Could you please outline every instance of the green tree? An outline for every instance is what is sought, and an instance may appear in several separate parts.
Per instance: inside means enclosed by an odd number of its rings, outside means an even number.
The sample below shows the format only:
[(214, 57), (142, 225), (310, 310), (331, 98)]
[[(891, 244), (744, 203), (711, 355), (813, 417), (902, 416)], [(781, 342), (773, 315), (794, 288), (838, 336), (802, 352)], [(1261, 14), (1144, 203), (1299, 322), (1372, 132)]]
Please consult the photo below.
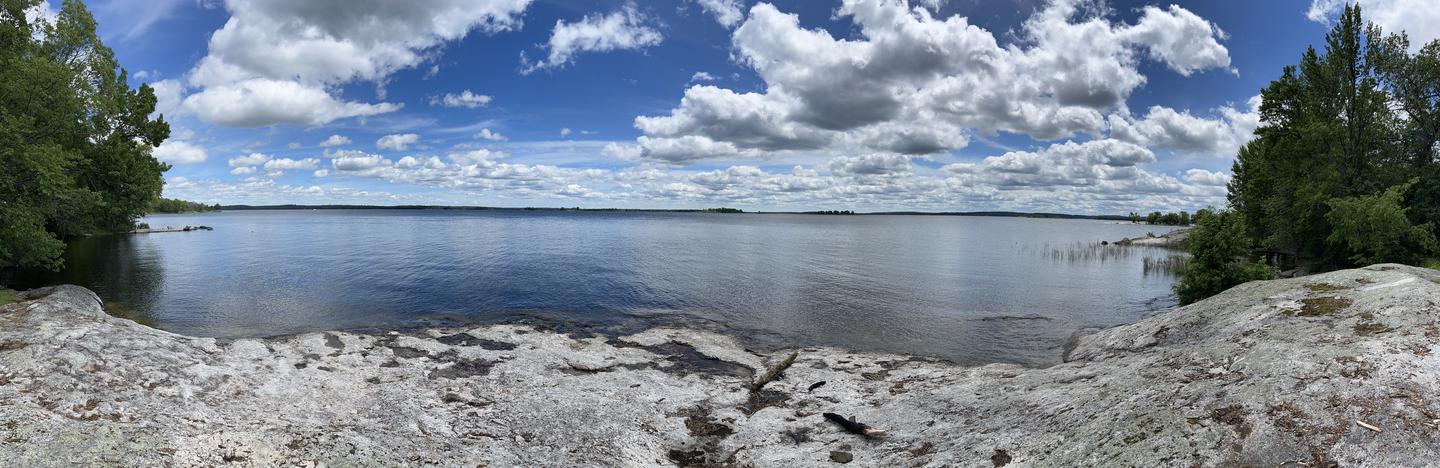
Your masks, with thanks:
[(1407, 54), (1411, 43), (1403, 32), (1387, 36), (1373, 25), (1368, 35), (1375, 38), (1370, 55), (1382, 85), (1388, 91), (1391, 103), (1405, 117), (1396, 122), (1401, 137), (1398, 143), (1401, 150), (1400, 158), (1414, 168), (1425, 168), (1436, 163), (1435, 152), (1440, 140), (1440, 42), (1432, 42), (1423, 46), (1416, 55)]
[(220, 211), (220, 204), (208, 205), (200, 203), (183, 200), (163, 198), (159, 198), (154, 200), (148, 210), (148, 213), (182, 213), (203, 212)]
[(1344, 254), (1329, 241), (1333, 227), (1327, 218), (1333, 199), (1374, 194), (1416, 176), (1417, 161), (1434, 161), (1432, 157), (1418, 156), (1420, 146), (1431, 147), (1432, 143), (1415, 143), (1423, 131), (1406, 129), (1410, 124), (1390, 107), (1392, 94), (1401, 89), (1416, 96), (1412, 105), (1418, 122), (1426, 120), (1425, 86), (1408, 82), (1432, 62), (1407, 55), (1408, 42), (1401, 36), (1385, 36), (1378, 27), (1364, 25), (1359, 6), (1348, 6), (1325, 38), (1323, 54), (1308, 48), (1297, 65), (1284, 68), (1281, 77), (1262, 90), (1261, 127), (1256, 132), (1257, 138), (1241, 149), (1233, 168), (1234, 177), (1229, 187), (1229, 205), (1245, 220), (1246, 235), (1253, 245), (1309, 262), (1321, 268), (1348, 264)]
[(152, 158), (151, 151), (169, 136), (169, 125), (161, 118), (151, 118), (157, 98), (148, 86), (132, 89), (112, 53), (97, 37), (94, 18), (79, 0), (65, 0), (54, 23), (27, 20), (25, 12), (39, 4), (40, 0), (0, 0), (0, 169), (0, 268), (17, 267), (59, 268), (64, 237), (97, 231), (128, 230), (161, 192), (166, 165)]
[(1424, 256), (1435, 253), (1438, 247), (1433, 224), (1413, 225), (1406, 215), (1407, 209), (1402, 206), (1404, 195), (1416, 182), (1411, 182), (1388, 188), (1384, 193), (1375, 195), (1338, 198), (1330, 201), (1331, 210), (1326, 218), (1334, 228), (1327, 241), (1349, 254), (1349, 260), (1360, 265), (1387, 262), (1414, 263), (1423, 260)]
[[(1225, 245), (1231, 255), (1245, 248), (1258, 248), (1317, 270), (1383, 261), (1420, 262), (1437, 252), (1435, 226), (1440, 224), (1440, 100), (1440, 41), (1432, 41), (1413, 55), (1404, 33), (1387, 35), (1378, 27), (1364, 24), (1359, 6), (1348, 6), (1325, 38), (1323, 53), (1308, 48), (1297, 65), (1285, 67), (1281, 76), (1262, 90), (1261, 123), (1253, 140), (1238, 151), (1227, 196), (1236, 222), (1222, 230), (1240, 236), (1235, 243), (1228, 234), (1217, 237), (1212, 221), (1224, 215), (1198, 215), (1191, 243)], [(1187, 303), (1246, 276), (1247, 263), (1224, 267), (1219, 254), (1201, 262), (1197, 252), (1197, 267), (1186, 273), (1177, 289)], [(1239, 278), (1224, 271), (1240, 271)]]
[(1175, 291), (1182, 305), (1192, 303), (1248, 281), (1275, 278), (1275, 270), (1271, 267), (1248, 259), (1249, 251), (1242, 218), (1233, 211), (1209, 212), (1199, 218), (1189, 237), (1188, 248), (1192, 258), (1187, 265), (1183, 276), (1175, 286)]

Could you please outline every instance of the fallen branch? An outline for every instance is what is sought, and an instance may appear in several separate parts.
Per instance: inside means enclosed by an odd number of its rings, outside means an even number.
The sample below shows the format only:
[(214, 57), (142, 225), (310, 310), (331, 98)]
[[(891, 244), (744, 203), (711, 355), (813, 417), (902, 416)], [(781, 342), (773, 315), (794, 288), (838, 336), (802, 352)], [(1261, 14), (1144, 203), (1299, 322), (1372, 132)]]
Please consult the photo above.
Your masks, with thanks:
[(792, 365), (798, 356), (798, 352), (792, 352), (783, 360), (770, 368), (753, 382), (751, 386), (751, 391), (758, 391), (766, 385), (780, 376), (786, 369)]
[(1360, 420), (1355, 420), (1356, 424), (1366, 429), (1376, 432), (1381, 432), (1382, 428), (1372, 425)]
[(825, 418), (839, 425), (848, 432), (859, 435), (872, 438), (884, 438), (889, 435), (883, 430), (876, 429), (865, 424), (856, 422), (853, 417), (847, 420), (846, 418), (837, 414), (828, 412), (823, 414)]

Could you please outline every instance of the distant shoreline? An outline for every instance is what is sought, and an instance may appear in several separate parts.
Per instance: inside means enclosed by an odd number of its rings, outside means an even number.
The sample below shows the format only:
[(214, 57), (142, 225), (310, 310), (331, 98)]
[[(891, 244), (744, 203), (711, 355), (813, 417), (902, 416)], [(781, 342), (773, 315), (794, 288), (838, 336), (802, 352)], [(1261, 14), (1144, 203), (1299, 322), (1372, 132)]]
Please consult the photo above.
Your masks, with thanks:
[[(392, 206), (374, 205), (223, 205), (221, 211), (311, 210), (428, 210), (471, 211), (550, 211), (664, 213), (694, 213), (713, 212), (714, 208), (708, 209), (670, 209), (547, 207), (503, 207), (424, 205), (396, 205)], [(1131, 222), (1131, 218), (1123, 215), (1097, 215), (1000, 211), (931, 212), (919, 211), (853, 212), (840, 213), (829, 211), (756, 211), (732, 214), (797, 214), (808, 215), (841, 216), (903, 215), (912, 216), (961, 216), (1014, 217), (1052, 219), (1084, 219)]]

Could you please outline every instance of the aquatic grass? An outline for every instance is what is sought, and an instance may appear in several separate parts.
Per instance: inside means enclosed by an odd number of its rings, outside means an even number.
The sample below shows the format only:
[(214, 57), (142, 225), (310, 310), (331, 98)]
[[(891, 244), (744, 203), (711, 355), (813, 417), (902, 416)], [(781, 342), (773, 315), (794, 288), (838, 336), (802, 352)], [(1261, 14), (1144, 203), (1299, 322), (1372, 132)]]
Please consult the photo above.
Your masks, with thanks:
[(1039, 247), (1028, 246), (1022, 247), (1022, 251), (1058, 262), (1075, 263), (1084, 263), (1114, 261), (1130, 258), (1135, 250), (1131, 246), (1101, 242), (1074, 242), (1069, 244), (1054, 245), (1047, 243)]
[(1176, 276), (1183, 274), (1189, 263), (1190, 258), (1188, 254), (1173, 254), (1162, 257), (1150, 257), (1148, 256), (1143, 259), (1143, 268), (1144, 274), (1148, 276), (1152, 274)]
[[(1127, 261), (1138, 255), (1144, 255), (1142, 259), (1142, 268), (1145, 275), (1162, 275), (1177, 276), (1183, 272), (1189, 261), (1189, 255), (1185, 253), (1176, 253), (1172, 250), (1152, 246), (1098, 242), (1074, 242), (1066, 244), (1046, 244), (1039, 246), (1020, 246), (1022, 254), (1048, 259), (1057, 263), (1075, 264), (1100, 263), (1119, 261)], [(1148, 255), (1160, 252), (1159, 256)]]

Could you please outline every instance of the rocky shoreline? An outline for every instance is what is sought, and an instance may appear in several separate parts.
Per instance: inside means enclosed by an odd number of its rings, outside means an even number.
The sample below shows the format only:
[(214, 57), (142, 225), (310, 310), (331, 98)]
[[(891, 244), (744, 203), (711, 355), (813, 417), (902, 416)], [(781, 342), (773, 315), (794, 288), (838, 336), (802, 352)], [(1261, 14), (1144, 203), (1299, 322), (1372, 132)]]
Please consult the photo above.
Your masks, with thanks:
[[(1203, 302), (1079, 338), (1063, 364), (1037, 370), (1004, 364), (970, 367), (906, 356), (807, 347), (760, 356), (724, 335), (665, 327), (622, 337), (577, 337), (514, 324), (379, 334), (328, 332), (278, 338), (222, 341), (176, 335), (106, 315), (93, 292), (69, 285), (20, 293), (19, 302), (0, 307), (0, 450), (7, 465), (242, 466), (440, 465), (445, 466), (919, 466), (1413, 466), (1440, 461), (1440, 283), (1440, 272), (1393, 264), (1294, 279), (1248, 283)], [(886, 431), (884, 438), (854, 435), (822, 415), (829, 411)], [(794, 353), (793, 364), (760, 388), (754, 382)]]
[(1125, 238), (1115, 242), (1116, 245), (1130, 245), (1139, 246), (1160, 247), (1183, 250), (1187, 247), (1190, 233), (1190, 228), (1184, 228), (1175, 230), (1159, 235), (1150, 234), (1144, 237), (1130, 238)]

